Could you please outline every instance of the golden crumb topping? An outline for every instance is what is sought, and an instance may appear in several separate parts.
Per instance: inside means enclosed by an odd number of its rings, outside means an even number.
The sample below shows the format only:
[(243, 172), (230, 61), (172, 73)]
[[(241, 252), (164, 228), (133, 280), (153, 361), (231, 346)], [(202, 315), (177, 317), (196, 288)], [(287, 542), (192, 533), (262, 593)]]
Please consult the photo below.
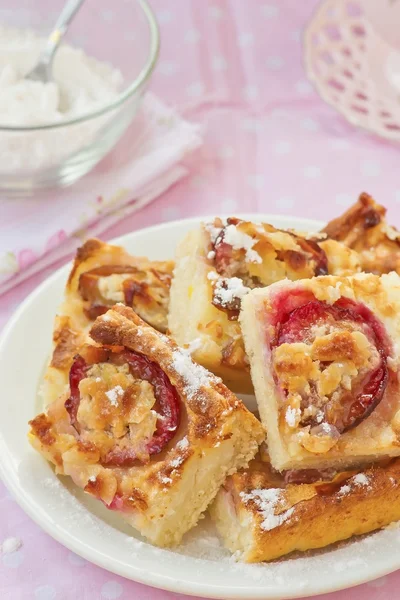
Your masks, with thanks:
[[(274, 372), (285, 395), (280, 414), (282, 426), (288, 431), (296, 434), (300, 443), (310, 452), (321, 453), (329, 451), (337, 442), (341, 434), (348, 426), (354, 416), (352, 402), (368, 388), (367, 400), (374, 390), (375, 379), (381, 376), (382, 358), (375, 336), (367, 324), (360, 319), (350, 320), (347, 312), (339, 313), (344, 315), (344, 320), (333, 318), (334, 309), (327, 307), (325, 316), (325, 320), (321, 320), (324, 309), (320, 303), (310, 303), (301, 309), (298, 317), (294, 317), (293, 323), (284, 330), (281, 343), (272, 349), (272, 365)], [(304, 328), (299, 335), (298, 328), (300, 322)], [(290, 338), (300, 335), (301, 342)], [(308, 317), (315, 320), (306, 324)]]
[(134, 446), (140, 459), (148, 460), (146, 453), (146, 446), (156, 430), (157, 414), (153, 409), (156, 400), (154, 394), (153, 386), (147, 381), (135, 379), (129, 371), (128, 365), (116, 365), (108, 363), (100, 363), (92, 366), (89, 370), (86, 377), (79, 383), (80, 399), (78, 414), (78, 421), (85, 432), (84, 438), (100, 447), (110, 448), (110, 437), (114, 440), (120, 440), (120, 445), (124, 446), (126, 442)]

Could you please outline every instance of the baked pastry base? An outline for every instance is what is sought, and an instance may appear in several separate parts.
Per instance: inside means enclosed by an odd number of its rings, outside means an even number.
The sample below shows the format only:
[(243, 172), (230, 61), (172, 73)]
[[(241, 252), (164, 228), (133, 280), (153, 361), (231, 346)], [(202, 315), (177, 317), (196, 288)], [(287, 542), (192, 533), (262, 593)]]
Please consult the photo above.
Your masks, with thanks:
[(361, 472), (339, 473), (331, 482), (307, 484), (285, 484), (283, 477), (272, 470), (269, 464), (258, 456), (247, 469), (229, 477), (209, 509), (224, 544), (237, 558), (246, 562), (270, 561), (297, 551), (302, 552), (319, 548), (382, 528), (400, 519), (400, 459), (394, 459), (385, 466), (373, 466)]

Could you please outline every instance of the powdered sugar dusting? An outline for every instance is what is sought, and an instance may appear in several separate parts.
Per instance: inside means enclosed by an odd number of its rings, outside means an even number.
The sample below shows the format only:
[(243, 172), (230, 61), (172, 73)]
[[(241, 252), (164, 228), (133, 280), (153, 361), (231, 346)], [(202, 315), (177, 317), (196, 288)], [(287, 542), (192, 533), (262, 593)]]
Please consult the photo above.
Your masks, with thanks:
[(333, 567), (335, 572), (342, 572), (346, 570), (350, 567), (354, 567), (361, 566), (366, 563), (359, 557), (353, 557), (355, 558), (349, 560), (350, 564), (341, 562), (334, 563)]
[(179, 456), (171, 461), (170, 464), (173, 468), (178, 468), (183, 462), (183, 457)]
[(261, 526), (265, 531), (269, 531), (281, 525), (290, 518), (294, 511), (293, 507), (279, 514), (275, 514), (275, 509), (282, 498), (282, 489), (278, 488), (269, 488), (267, 489), (256, 489), (248, 493), (241, 492), (240, 496), (245, 503), (254, 502), (261, 513), (263, 520)]
[(74, 495), (69, 490), (56, 476), (43, 479), (41, 483), (47, 491), (48, 506), (54, 506), (55, 498), (62, 514), (62, 520), (65, 526), (74, 525), (77, 521), (82, 526), (91, 528), (102, 536), (106, 535), (107, 523), (87, 509), (84, 503), (75, 496), (75, 492), (82, 494), (81, 498), (86, 498), (86, 493), (77, 490), (74, 486)]
[(251, 262), (262, 263), (262, 260), (260, 256), (253, 248), (254, 244), (256, 244), (258, 240), (253, 238), (247, 234), (239, 230), (236, 225), (230, 224), (224, 230), (224, 237), (223, 241), (228, 244), (232, 246), (233, 249), (242, 249), (246, 250), (246, 259)]
[(178, 349), (173, 351), (172, 356), (172, 365), (176, 372), (183, 378), (185, 386), (185, 391), (189, 398), (193, 398), (196, 393), (198, 393), (201, 387), (208, 387), (211, 383), (211, 377), (205, 368), (194, 363), (188, 354), (181, 350)]
[(186, 436), (176, 444), (176, 448), (180, 450), (183, 450), (188, 448), (189, 446), (189, 441), (187, 437)]
[(353, 476), (349, 482), (341, 487), (338, 493), (340, 495), (346, 495), (351, 492), (351, 485), (360, 486), (369, 486), (369, 481), (368, 476), (364, 473), (359, 473), (354, 476)]
[(222, 230), (222, 227), (216, 227), (213, 222), (207, 222), (209, 223), (205, 223), (204, 228), (209, 233), (211, 242), (213, 245), (220, 234)]
[(228, 278), (220, 277), (214, 285), (214, 299), (222, 306), (226, 306), (234, 302), (242, 299), (250, 290), (250, 287), (244, 286), (241, 279), (237, 277)]
[(164, 476), (162, 476), (159, 478), (160, 480), (163, 484), (167, 484), (172, 483), (172, 479), (170, 477)]
[(9, 554), (15, 552), (22, 546), (22, 542), (21, 539), (14, 537), (9, 537), (4, 540), (0, 547), (1, 547), (1, 552), (4, 554)]
[(300, 416), (300, 409), (297, 408), (293, 408), (289, 406), (286, 411), (285, 416), (285, 420), (289, 427), (294, 428), (297, 426), (298, 420)]
[(368, 486), (369, 484), (369, 480), (366, 474), (364, 473), (359, 473), (352, 478), (353, 483), (360, 486)]
[(215, 281), (219, 279), (219, 278), (218, 274), (214, 271), (210, 271), (207, 275), (207, 279), (210, 281)]
[(105, 393), (105, 394), (110, 401), (110, 404), (115, 407), (119, 406), (118, 405), (118, 399), (124, 395), (124, 391), (122, 387), (118, 385), (106, 392)]
[(324, 422), (322, 424), (321, 422), (321, 427), (324, 433), (329, 434), (331, 433), (331, 427), (328, 423)]
[(186, 348), (182, 348), (182, 352), (186, 353), (189, 355), (193, 354), (195, 351), (201, 348), (202, 344), (201, 338), (195, 338), (188, 344)]
[(158, 337), (164, 342), (168, 344), (171, 342), (171, 339), (166, 335), (159, 332), (156, 332)]
[(338, 492), (338, 495), (347, 495), (351, 490), (351, 486), (346, 484), (342, 486)]

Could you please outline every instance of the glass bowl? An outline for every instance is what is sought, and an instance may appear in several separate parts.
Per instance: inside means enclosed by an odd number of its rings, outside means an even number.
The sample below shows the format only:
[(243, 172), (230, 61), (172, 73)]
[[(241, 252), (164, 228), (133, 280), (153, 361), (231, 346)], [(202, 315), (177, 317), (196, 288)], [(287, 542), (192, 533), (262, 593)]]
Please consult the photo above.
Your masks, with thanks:
[[(113, 2), (106, 0), (86, 0), (66, 34), (65, 40), (67, 44), (81, 49), (89, 56), (106, 63), (119, 70), (123, 77), (123, 84), (118, 96), (91, 112), (61, 122), (25, 127), (11, 127), (0, 121), (0, 190), (8, 193), (25, 195), (44, 188), (70, 185), (92, 169), (116, 144), (134, 118), (158, 57), (159, 43), (158, 27), (153, 13), (145, 0), (120, 0)], [(0, 1), (0, 26), (30, 29), (44, 38), (48, 35), (66, 0), (19, 0), (17, 7), (14, 0)], [(3, 45), (0, 37), (0, 66), (2, 52), (7, 57), (7, 47)], [(38, 56), (29, 56), (30, 68), (36, 64)], [(57, 53), (54, 60), (54, 71), (57, 67)]]

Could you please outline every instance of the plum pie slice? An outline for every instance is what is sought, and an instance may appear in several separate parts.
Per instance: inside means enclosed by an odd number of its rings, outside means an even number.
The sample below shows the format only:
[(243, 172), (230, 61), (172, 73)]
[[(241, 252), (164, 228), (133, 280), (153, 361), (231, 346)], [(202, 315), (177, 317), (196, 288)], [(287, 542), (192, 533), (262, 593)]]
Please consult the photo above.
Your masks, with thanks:
[(238, 558), (247, 562), (270, 561), (296, 551), (306, 551), (321, 548), (356, 535), (362, 535), (384, 527), (400, 518), (400, 458), (345, 471), (307, 471), (279, 473), (272, 469), (268, 457), (261, 447), (261, 451), (246, 469), (230, 476), (222, 487), (210, 508), (211, 515), (225, 546)]
[(115, 304), (120, 302), (132, 307), (143, 320), (162, 332), (166, 330), (170, 286), (174, 261), (150, 261), (146, 258), (130, 256), (122, 247), (107, 244), (96, 239), (89, 239), (78, 251), (66, 285), (64, 301), (57, 312), (53, 336), (53, 353), (45, 375), (43, 387), (43, 394), (48, 401), (55, 400), (60, 394), (68, 383), (68, 374), (75, 354), (86, 341), (88, 332), (96, 317), (104, 313)]
[(379, 276), (372, 274), (359, 274), (352, 277), (320, 277), (295, 282), (283, 281), (266, 288), (249, 292), (242, 304), (241, 323), (261, 418), (268, 432), (268, 447), (273, 467), (278, 470), (291, 469), (340, 467), (373, 461), (382, 457), (400, 455), (400, 392), (399, 388), (400, 328), (400, 277), (395, 273)]
[(286, 278), (294, 280), (329, 274), (342, 275), (355, 274), (360, 268), (358, 254), (336, 240), (327, 240), (325, 234), (309, 235), (287, 230), (280, 230), (267, 223), (259, 224), (231, 217), (225, 222), (217, 218), (212, 223), (204, 223), (195, 231), (190, 232), (177, 248), (174, 275), (172, 282), (168, 323), (172, 337), (181, 345), (190, 344), (195, 360), (221, 377), (234, 392), (253, 393), (248, 361), (244, 348), (238, 317), (242, 299), (251, 289), (264, 287)]
[(261, 424), (217, 378), (192, 361), (188, 353), (180, 349), (167, 337), (146, 324), (129, 307), (117, 305), (95, 321), (90, 332), (91, 341), (81, 346), (70, 367), (68, 389), (42, 413), (31, 421), (30, 440), (34, 447), (53, 463), (58, 474), (69, 475), (77, 485), (119, 514), (156, 545), (166, 546), (177, 544), (187, 530), (194, 526), (228, 475), (245, 466), (254, 456), (265, 435)]

